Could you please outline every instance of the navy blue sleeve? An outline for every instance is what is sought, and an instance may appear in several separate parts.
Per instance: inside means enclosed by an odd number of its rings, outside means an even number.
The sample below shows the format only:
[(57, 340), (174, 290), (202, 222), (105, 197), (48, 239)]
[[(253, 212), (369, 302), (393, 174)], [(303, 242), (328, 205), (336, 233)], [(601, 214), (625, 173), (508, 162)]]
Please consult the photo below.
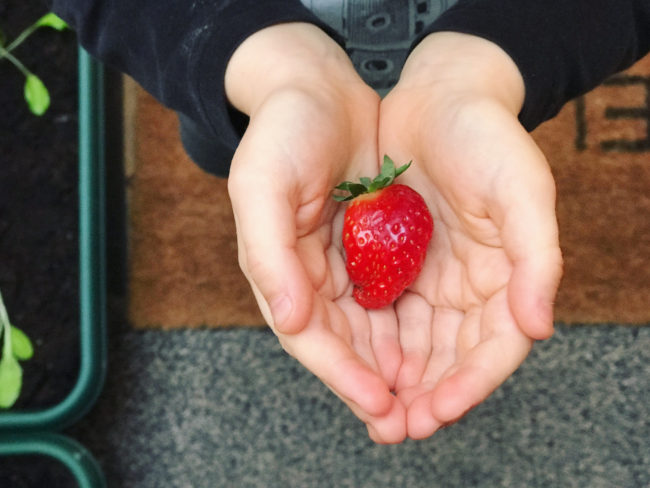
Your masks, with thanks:
[(555, 116), (567, 101), (594, 88), (611, 75), (628, 67), (650, 51), (650, 0), (460, 0), (457, 4), (444, 13), (424, 31), (422, 36), (438, 31), (453, 31), (476, 35), (496, 43), (513, 59), (522, 74), (525, 85), (525, 102), (518, 118), (527, 130), (532, 130), (541, 123)]
[[(237, 146), (241, 133), (233, 124), (233, 112), (225, 99), (224, 86), (225, 69), (234, 50), (251, 34), (269, 25), (291, 21), (311, 22), (337, 38), (335, 34), (298, 0), (196, 0), (192, 2), (185, 0), (53, 0), (53, 10), (68, 22), (78, 33), (80, 42), (89, 52), (104, 62), (130, 75), (165, 105), (183, 114), (232, 150)], [(526, 96), (520, 119), (528, 130), (553, 117), (567, 101), (595, 87), (607, 77), (629, 66), (650, 50), (650, 0), (460, 0), (424, 30), (423, 35), (439, 31), (458, 31), (481, 36), (498, 44), (510, 55), (521, 71), (526, 87)]]
[(52, 10), (71, 25), (78, 35), (80, 44), (95, 57), (110, 66), (131, 76), (164, 105), (186, 116), (200, 126), (206, 133), (214, 136), (217, 142), (234, 151), (242, 133), (232, 123), (233, 112), (225, 97), (224, 78), (227, 64), (234, 50), (249, 36), (265, 27), (284, 22), (296, 21), (313, 23), (327, 31), (327, 27), (297, 0), (94, 0), (52, 0)]

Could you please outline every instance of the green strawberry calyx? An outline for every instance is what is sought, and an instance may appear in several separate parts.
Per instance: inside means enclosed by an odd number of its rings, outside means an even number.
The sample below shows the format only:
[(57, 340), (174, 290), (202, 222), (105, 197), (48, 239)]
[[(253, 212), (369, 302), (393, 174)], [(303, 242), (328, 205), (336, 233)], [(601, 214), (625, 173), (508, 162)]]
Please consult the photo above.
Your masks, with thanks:
[(387, 187), (393, 183), (394, 179), (406, 171), (410, 166), (412, 161), (396, 169), (395, 163), (389, 156), (385, 154), (380, 174), (373, 179), (366, 177), (361, 177), (359, 182), (355, 182), (345, 181), (334, 188), (346, 193), (342, 194), (334, 194), (333, 197), (336, 201), (342, 202), (351, 200), (361, 195), (371, 193)]

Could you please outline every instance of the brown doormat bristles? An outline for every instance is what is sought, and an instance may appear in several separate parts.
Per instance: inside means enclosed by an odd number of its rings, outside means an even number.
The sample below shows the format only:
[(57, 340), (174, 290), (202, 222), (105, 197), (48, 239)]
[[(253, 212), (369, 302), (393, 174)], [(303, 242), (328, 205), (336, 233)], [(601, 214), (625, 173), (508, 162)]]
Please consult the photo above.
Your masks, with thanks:
[(129, 320), (133, 326), (164, 328), (241, 325), (264, 325), (263, 320), (250, 289), (238, 265), (234, 220), (226, 187), (226, 181), (206, 174), (189, 160), (179, 141), (177, 116), (159, 104), (128, 78), (125, 82), (125, 158), (129, 204)]
[[(558, 216), (565, 263), (565, 274), (556, 302), (556, 320), (569, 323), (609, 323), (650, 324), (650, 157), (650, 55), (624, 73), (614, 77), (585, 96), (568, 104), (556, 118), (537, 129), (533, 135), (551, 163), (558, 187)], [(174, 113), (164, 108), (128, 79), (125, 92), (129, 216), (130, 321), (136, 327), (170, 328), (203, 326), (262, 325), (263, 321), (247, 283), (238, 267), (234, 223), (225, 181), (203, 173), (186, 156), (179, 141), (177, 120)]]
[(557, 117), (538, 128), (533, 135), (551, 164), (558, 189), (557, 209), (561, 244), (565, 261), (565, 272), (556, 303), (556, 319), (570, 323), (610, 322), (634, 324), (650, 324), (650, 56), (646, 56), (629, 70), (613, 77), (585, 96), (568, 104)]

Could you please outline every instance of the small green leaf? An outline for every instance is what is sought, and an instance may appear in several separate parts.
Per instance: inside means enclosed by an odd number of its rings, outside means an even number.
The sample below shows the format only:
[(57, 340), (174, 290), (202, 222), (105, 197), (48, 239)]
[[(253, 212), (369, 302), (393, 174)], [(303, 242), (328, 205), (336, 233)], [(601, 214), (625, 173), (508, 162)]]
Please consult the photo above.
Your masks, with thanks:
[(334, 188), (337, 190), (341, 190), (347, 193), (342, 195), (333, 194), (332, 196), (335, 201), (342, 202), (350, 200), (362, 194), (367, 193), (367, 188), (364, 184), (345, 181)]
[(36, 75), (30, 74), (26, 77), (26, 81), (24, 87), (24, 96), (30, 109), (34, 114), (39, 116), (44, 114), (47, 110), (50, 104), (50, 98), (48, 90), (40, 79)]
[(341, 195), (333, 194), (332, 197), (335, 201), (339, 202), (343, 202), (348, 201), (353, 199), (354, 198), (350, 195)]
[(10, 408), (14, 404), (18, 397), (22, 386), (22, 370), (17, 360), (11, 355), (4, 355), (0, 361), (0, 408)]
[(348, 182), (344, 182), (335, 187), (336, 190), (340, 190), (351, 193), (348, 195), (341, 195), (333, 194), (332, 197), (337, 201), (341, 202), (350, 200), (364, 193), (371, 193), (387, 187), (391, 185), (396, 177), (402, 174), (411, 165), (412, 161), (396, 169), (394, 162), (388, 155), (385, 155), (383, 161), (380, 174), (373, 179), (366, 177), (360, 177), (360, 183)]
[(68, 24), (62, 19), (55, 14), (50, 12), (51, 13), (46, 14), (37, 21), (36, 24), (37, 27), (50, 27), (55, 29), (61, 31), (68, 28)]
[(371, 184), (368, 189), (368, 193), (371, 193), (388, 186), (392, 183), (393, 178), (384, 175), (380, 175), (375, 178)]
[(340, 184), (335, 188), (338, 190), (347, 191), (354, 197), (367, 192), (367, 187), (362, 184), (358, 183), (350, 182), (347, 181)]
[(394, 163), (391, 158), (387, 155), (385, 155), (384, 158), (380, 174), (379, 177), (388, 177), (394, 179), (396, 172)]
[(413, 161), (409, 161), (408, 163), (396, 169), (395, 178), (399, 176), (403, 173), (411, 166), (412, 162)]
[(31, 341), (23, 331), (12, 325), (10, 329), (11, 331), (11, 341), (13, 350), (13, 354), (16, 359), (23, 360), (27, 360), (32, 358), (34, 353), (34, 349)]

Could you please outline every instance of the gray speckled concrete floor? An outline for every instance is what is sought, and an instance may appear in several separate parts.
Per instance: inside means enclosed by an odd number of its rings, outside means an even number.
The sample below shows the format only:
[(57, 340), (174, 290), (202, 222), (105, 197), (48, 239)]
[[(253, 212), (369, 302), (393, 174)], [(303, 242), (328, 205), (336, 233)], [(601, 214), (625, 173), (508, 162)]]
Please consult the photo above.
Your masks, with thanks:
[(109, 376), (103, 395), (90, 415), (70, 432), (92, 450), (103, 465), (110, 487), (166, 488), (171, 487), (353, 487), (534, 487), (645, 488), (650, 486), (650, 327), (634, 328), (611, 326), (559, 327), (553, 339), (537, 344), (524, 365), (491, 397), (456, 424), (423, 441), (408, 441), (398, 446), (378, 446), (368, 440), (365, 429), (325, 387), (282, 351), (271, 332), (256, 329), (159, 331), (121, 331), (112, 338)]

